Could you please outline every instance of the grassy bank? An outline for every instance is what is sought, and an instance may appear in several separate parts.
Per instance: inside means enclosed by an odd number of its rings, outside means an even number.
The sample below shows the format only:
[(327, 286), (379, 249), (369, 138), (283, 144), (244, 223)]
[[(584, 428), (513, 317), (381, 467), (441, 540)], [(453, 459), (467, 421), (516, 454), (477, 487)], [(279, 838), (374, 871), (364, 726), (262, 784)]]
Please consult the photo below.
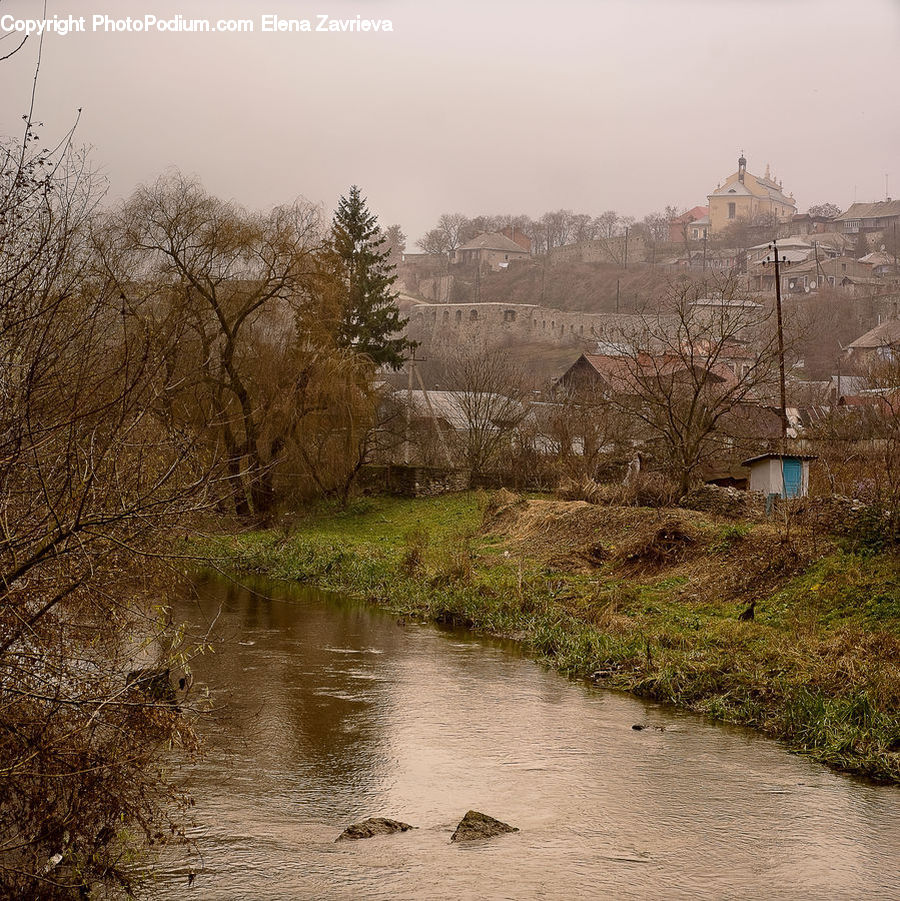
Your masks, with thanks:
[[(860, 556), (817, 532), (762, 523), (736, 523), (693, 512), (602, 507), (517, 497), (503, 493), (491, 496), (471, 493), (426, 500), (366, 499), (345, 511), (320, 511), (288, 529), (209, 538), (203, 550), (223, 568), (306, 582), (362, 596), (401, 615), (456, 623), (489, 634), (516, 638), (535, 656), (563, 672), (690, 709), (724, 721), (756, 727), (795, 750), (834, 767), (885, 781), (900, 782), (900, 569), (896, 556)], [(751, 599), (756, 601), (754, 621), (740, 621), (737, 617)]]

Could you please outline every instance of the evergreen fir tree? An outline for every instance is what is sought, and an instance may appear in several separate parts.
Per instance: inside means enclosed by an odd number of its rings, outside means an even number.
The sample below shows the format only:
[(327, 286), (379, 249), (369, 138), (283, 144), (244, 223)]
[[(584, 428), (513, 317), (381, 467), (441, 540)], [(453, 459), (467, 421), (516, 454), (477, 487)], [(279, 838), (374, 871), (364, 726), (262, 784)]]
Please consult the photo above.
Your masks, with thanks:
[(386, 240), (378, 226), (376, 216), (369, 211), (358, 187), (353, 185), (348, 197), (341, 197), (332, 225), (332, 245), (344, 280), (345, 300), (337, 333), (337, 343), (369, 356), (377, 366), (387, 365), (396, 370), (404, 364), (406, 351), (416, 346), (400, 334), (408, 320), (401, 319), (392, 286), (396, 280)]

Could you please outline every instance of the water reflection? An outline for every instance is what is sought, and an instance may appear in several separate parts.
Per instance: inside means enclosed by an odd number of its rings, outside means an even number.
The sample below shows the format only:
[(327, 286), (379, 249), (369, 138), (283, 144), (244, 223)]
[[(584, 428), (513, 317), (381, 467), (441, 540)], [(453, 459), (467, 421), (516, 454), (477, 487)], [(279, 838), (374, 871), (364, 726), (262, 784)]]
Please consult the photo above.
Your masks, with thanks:
[[(217, 708), (204, 725), (210, 753), (189, 773), (202, 826), (197, 835), (206, 867), (193, 886), (202, 898), (565, 898), (572, 897), (697, 898), (896, 897), (897, 861), (900, 854), (900, 791), (854, 782), (787, 753), (744, 730), (725, 729), (623, 696), (568, 682), (499, 645), (406, 625), (356, 602), (299, 589), (268, 599), (273, 586), (259, 585), (255, 593), (216, 581), (199, 583), (200, 603), (185, 602), (178, 615), (201, 626), (219, 613), (214, 653), (196, 661), (197, 678), (210, 684)], [(448, 844), (454, 823), (470, 806), (500, 816), (523, 831), (476, 847), (461, 848)], [(421, 827), (402, 836), (338, 845), (332, 841), (349, 821), (371, 815), (392, 815)], [(186, 862), (176, 861), (160, 879), (161, 897), (184, 897)], [(637, 720), (665, 728), (632, 731)]]

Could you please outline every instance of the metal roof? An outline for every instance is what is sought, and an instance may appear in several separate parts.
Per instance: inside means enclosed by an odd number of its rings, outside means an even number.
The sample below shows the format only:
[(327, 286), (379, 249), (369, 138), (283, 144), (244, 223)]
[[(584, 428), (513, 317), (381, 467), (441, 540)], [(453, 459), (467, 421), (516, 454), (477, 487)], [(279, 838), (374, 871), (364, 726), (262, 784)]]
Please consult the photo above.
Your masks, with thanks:
[(890, 200), (870, 203), (855, 203), (850, 206), (847, 211), (834, 218), (838, 221), (888, 217), (900, 217), (900, 200)]
[(797, 459), (811, 461), (817, 459), (817, 456), (813, 455), (797, 453), (783, 453), (767, 452), (748, 459), (741, 463), (742, 466), (749, 466), (754, 463), (762, 460), (774, 458), (779, 459)]
[(872, 349), (900, 344), (900, 319), (889, 319), (875, 327), (858, 338), (849, 345), (847, 349)]

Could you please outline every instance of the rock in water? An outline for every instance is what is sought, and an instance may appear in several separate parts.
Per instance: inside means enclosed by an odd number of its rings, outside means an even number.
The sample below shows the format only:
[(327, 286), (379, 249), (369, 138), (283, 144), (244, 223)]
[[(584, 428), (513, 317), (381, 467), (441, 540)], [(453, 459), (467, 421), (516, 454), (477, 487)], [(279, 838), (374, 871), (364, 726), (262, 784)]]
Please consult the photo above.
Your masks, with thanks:
[(497, 835), (519, 831), (518, 829), (498, 820), (479, 812), (470, 809), (460, 822), (451, 838), (452, 842), (468, 841), (492, 837)]
[(387, 818), (375, 817), (353, 824), (346, 828), (336, 841), (356, 840), (369, 838), (378, 835), (388, 835), (409, 830), (413, 827), (408, 824)]

